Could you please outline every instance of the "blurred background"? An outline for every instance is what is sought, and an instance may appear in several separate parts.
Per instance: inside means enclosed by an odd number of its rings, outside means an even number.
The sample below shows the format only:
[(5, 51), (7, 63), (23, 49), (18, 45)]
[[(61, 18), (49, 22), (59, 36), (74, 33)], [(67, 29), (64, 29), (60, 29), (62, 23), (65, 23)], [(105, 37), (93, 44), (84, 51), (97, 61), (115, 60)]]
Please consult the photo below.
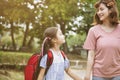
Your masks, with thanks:
[[(61, 48), (67, 55), (70, 60), (71, 64), (71, 68), (73, 68), (81, 70), (85, 69), (87, 56), (87, 51), (85, 51), (82, 47), (83, 44), (87, 34), (90, 27), (92, 27), (91, 24), (93, 22), (93, 18), (95, 11), (94, 7), (94, 3), (99, 0), (0, 0), (0, 80), (24, 80), (24, 73), (23, 73), (25, 65), (26, 65), (28, 60), (32, 54), (40, 52), (41, 44), (43, 40), (43, 33), (46, 28), (54, 26), (60, 26), (62, 31), (65, 36), (66, 42)], [(120, 12), (120, 0), (116, 0), (119, 10)]]

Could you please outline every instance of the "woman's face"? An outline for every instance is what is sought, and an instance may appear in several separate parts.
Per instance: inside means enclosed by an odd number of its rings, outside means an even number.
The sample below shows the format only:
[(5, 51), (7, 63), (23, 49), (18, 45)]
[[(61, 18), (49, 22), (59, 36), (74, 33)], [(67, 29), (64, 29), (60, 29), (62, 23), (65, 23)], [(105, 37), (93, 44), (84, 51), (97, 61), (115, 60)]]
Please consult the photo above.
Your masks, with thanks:
[(107, 8), (105, 4), (101, 3), (98, 8), (97, 12), (98, 18), (99, 16), (100, 21), (104, 21), (107, 20), (110, 12), (108, 8)]

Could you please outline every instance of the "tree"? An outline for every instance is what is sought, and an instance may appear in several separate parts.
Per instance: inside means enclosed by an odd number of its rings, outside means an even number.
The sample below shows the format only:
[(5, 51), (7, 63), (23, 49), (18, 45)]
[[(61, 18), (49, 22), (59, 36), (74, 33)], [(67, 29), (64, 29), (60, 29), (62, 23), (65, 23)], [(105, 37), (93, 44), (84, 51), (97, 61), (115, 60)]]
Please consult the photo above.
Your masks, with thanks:
[[(54, 0), (46, 0), (44, 4), (44, 6), (42, 10), (44, 11), (41, 13), (41, 17), (40, 21), (43, 26), (45, 24), (44, 28), (45, 26), (47, 27), (52, 26), (56, 26), (56, 24), (58, 24), (62, 27), (61, 28), (64, 35), (66, 31), (66, 27), (73, 17), (76, 17), (77, 13), (78, 15), (79, 9), (77, 3), (80, 1), (76, 0), (56, 0), (58, 1)], [(68, 52), (67, 47), (68, 46), (64, 45), (64, 51), (67, 53)]]
[[(18, 43), (17, 43), (15, 39), (16, 39), (15, 35), (20, 33), (18, 32), (21, 31), (23, 32), (23, 40), (21, 45), (23, 45), (20, 47), (32, 47), (32, 43), (34, 40), (34, 38), (39, 38), (39, 39), (40, 44), (43, 39), (43, 34), (44, 30), (48, 27), (55, 26), (58, 24), (60, 25), (62, 30), (66, 37), (67, 39), (69, 36), (69, 31), (72, 31), (76, 33), (77, 34), (86, 34), (86, 36), (89, 29), (92, 25), (90, 24), (93, 22), (93, 18), (95, 11), (94, 6), (94, 2), (95, 4), (96, 0), (56, 0), (42, 0), (35, 3), (34, 0), (1, 0), (0, 7), (0, 30), (1, 30), (0, 34), (7, 29), (9, 31), (10, 31), (12, 43), (12, 45), (14, 48), (15, 49)], [(64, 50), (67, 54), (68, 51), (67, 48), (67, 43), (65, 43), (64, 46)], [(119, 0), (115, 0), (117, 1), (119, 12), (120, 10)], [(22, 28), (19, 27), (22, 26)]]
[[(37, 11), (39, 10), (39, 6), (38, 8), (39, 3), (35, 4), (34, 5), (34, 0), (22, 1), (24, 0), (13, 0), (15, 1), (11, 0), (7, 0), (9, 1), (2, 0), (1, 2), (2, 2), (0, 5), (1, 6), (0, 9), (4, 11), (0, 11), (0, 16), (1, 16), (0, 20), (1, 20), (0, 22), (3, 23), (1, 24), (6, 26), (10, 25), (10, 29), (9, 29), (11, 33), (12, 44), (13, 44), (14, 49), (16, 49), (16, 45), (14, 33), (15, 33), (17, 29), (16, 30), (17, 26), (16, 25), (22, 24), (26, 25), (26, 28), (25, 28), (23, 40), (22, 47), (26, 47), (27, 45), (28, 32), (31, 30), (29, 30), (30, 24), (34, 24), (35, 22), (35, 18), (37, 17), (38, 13)], [(31, 42), (33, 41), (29, 41), (29, 43)], [(31, 8), (32, 7), (34, 8)]]
[[(14, 39), (14, 30), (15, 29), (13, 23), (14, 23), (14, 21), (16, 21), (16, 18), (14, 16), (15, 13), (14, 13), (16, 11), (16, 8), (13, 7), (16, 7), (15, 2), (11, 4), (11, 1), (8, 2), (8, 1), (2, 0), (3, 4), (0, 4), (2, 10), (3, 9), (3, 11), (0, 12), (1, 13), (1, 16), (2, 17), (1, 19), (3, 24), (4, 23), (6, 25), (10, 24), (11, 39), (12, 39), (12, 44), (15, 50), (16, 49), (16, 43), (15, 43), (15, 39)], [(3, 4), (4, 4), (4, 5)], [(3, 7), (4, 6), (4, 7)], [(13, 8), (14, 8), (14, 9)]]

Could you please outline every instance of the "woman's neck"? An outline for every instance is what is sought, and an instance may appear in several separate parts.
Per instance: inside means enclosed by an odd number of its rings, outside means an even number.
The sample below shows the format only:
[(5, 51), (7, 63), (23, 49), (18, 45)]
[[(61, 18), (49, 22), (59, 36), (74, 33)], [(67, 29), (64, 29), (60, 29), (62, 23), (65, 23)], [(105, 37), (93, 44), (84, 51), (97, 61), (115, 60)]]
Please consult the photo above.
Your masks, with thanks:
[(104, 23), (102, 25), (107, 28), (112, 28), (114, 26), (107, 20), (102, 22)]
[(101, 27), (102, 27), (102, 29), (106, 32), (113, 32), (111, 31), (115, 30), (116, 26), (114, 26), (108, 22), (104, 22)]

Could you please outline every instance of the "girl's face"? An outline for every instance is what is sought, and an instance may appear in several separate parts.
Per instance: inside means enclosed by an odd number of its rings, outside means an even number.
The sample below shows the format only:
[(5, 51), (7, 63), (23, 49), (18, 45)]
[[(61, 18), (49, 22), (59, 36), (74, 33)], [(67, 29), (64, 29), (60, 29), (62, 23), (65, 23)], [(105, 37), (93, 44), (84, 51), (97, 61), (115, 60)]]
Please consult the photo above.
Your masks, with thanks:
[(60, 45), (64, 43), (65, 43), (65, 38), (61, 30), (62, 29), (58, 29), (56, 36), (56, 40), (55, 38), (56, 43)]
[(104, 21), (107, 20), (110, 12), (109, 9), (104, 5), (106, 4), (101, 3), (98, 8), (97, 14), (100, 20), (100, 21)]

